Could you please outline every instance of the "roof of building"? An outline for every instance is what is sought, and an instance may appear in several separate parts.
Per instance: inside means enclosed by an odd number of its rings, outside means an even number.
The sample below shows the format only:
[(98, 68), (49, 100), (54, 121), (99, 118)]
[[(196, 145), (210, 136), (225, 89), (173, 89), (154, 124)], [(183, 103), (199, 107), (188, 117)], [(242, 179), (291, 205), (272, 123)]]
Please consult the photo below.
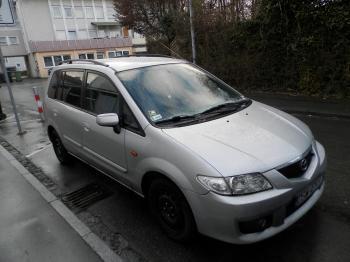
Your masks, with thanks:
[(29, 41), (30, 50), (34, 53), (37, 52), (49, 52), (62, 51), (77, 50), (98, 49), (109, 48), (128, 47), (132, 47), (132, 39), (129, 37), (116, 37), (118, 38), (91, 39), (79, 40), (45, 41)]

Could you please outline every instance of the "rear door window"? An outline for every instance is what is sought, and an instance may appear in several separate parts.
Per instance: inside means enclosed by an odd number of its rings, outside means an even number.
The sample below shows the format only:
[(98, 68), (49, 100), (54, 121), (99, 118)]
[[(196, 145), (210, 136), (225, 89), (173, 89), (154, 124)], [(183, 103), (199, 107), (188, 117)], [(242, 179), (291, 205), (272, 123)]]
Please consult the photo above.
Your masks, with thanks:
[(62, 77), (63, 81), (62, 85), (63, 89), (62, 100), (65, 102), (77, 107), (81, 107), (81, 95), (83, 84), (84, 72), (82, 71), (64, 71)]
[(100, 74), (89, 72), (87, 72), (86, 87), (84, 103), (85, 109), (90, 112), (97, 115), (107, 113), (119, 113), (119, 96), (115, 87), (113, 83), (106, 77)]

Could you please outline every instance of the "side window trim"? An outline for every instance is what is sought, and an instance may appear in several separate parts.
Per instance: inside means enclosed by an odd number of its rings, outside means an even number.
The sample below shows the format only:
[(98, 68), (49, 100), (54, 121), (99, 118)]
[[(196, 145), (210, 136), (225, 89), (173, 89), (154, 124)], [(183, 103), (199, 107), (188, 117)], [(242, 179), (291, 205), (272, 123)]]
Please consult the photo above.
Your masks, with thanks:
[[(56, 100), (57, 98), (57, 93), (60, 83), (59, 85), (60, 77), (60, 70), (55, 70), (51, 75), (50, 80), (48, 84), (48, 88), (46, 94), (48, 98)], [(56, 84), (55, 82), (56, 88), (55, 87), (54, 92), (52, 95), (53, 84), (54, 86), (53, 82), (55, 79), (53, 78), (56, 78)]]
[[(103, 73), (102, 72), (89, 69), (85, 70), (86, 72), (86, 76), (85, 83), (84, 83), (87, 90), (87, 79), (88, 73), (91, 73), (99, 75), (105, 78), (114, 86), (116, 94), (119, 96), (120, 94), (119, 90), (112, 80), (111, 79), (110, 77)], [(107, 90), (102, 90), (105, 92), (110, 92)], [(97, 90), (98, 89), (90, 88), (93, 90)]]
[(135, 116), (135, 115), (130, 108), (128, 104), (122, 96), (121, 94), (121, 104), (120, 102), (121, 109), (121, 113), (124, 114), (124, 112), (123, 105), (125, 104), (127, 108), (128, 108), (131, 113), (134, 120), (135, 120), (138, 127), (138, 129), (136, 130), (130, 127), (126, 126), (125, 127), (124, 120), (122, 117), (121, 127), (129, 131), (139, 135), (143, 137), (147, 136), (146, 135), (144, 131), (139, 122)]
[[(97, 114), (88, 110), (86, 107), (85, 100), (86, 92), (88, 88), (87, 86), (88, 74), (89, 72), (95, 74), (99, 75), (105, 78), (113, 85), (116, 90), (115, 94), (118, 96), (118, 100), (121, 96), (121, 95), (118, 89), (112, 80), (105, 74), (101, 72), (89, 69), (86, 69), (85, 72), (83, 82), (83, 87), (81, 99), (82, 107), (81, 109), (85, 112), (91, 115), (96, 116), (97, 116)], [(90, 89), (96, 91), (100, 91), (111, 94), (113, 93), (106, 90), (101, 90), (93, 88)], [(119, 112), (121, 109), (122, 108), (119, 108)]]
[[(82, 110), (87, 113), (96, 117), (98, 115), (86, 109), (85, 102), (85, 98), (87, 87), (87, 77), (89, 72), (92, 73), (97, 74), (101, 76), (106, 78), (113, 85), (116, 90), (116, 93), (118, 97), (119, 100), (120, 98), (119, 107), (119, 111), (122, 115), (123, 113), (123, 104), (125, 103), (126, 105), (129, 109), (138, 126), (138, 130), (135, 130), (129, 127), (125, 126), (122, 118), (121, 127), (129, 131), (145, 137), (145, 133), (135, 115), (132, 111), (122, 95), (118, 88), (115, 84), (111, 79), (110, 77), (103, 73), (102, 72), (89, 69), (88, 68), (85, 72), (83, 87), (82, 96)], [(109, 93), (111, 93), (107, 91), (103, 92)], [(91, 90), (96, 90), (97, 92), (97, 89), (93, 89)]]
[[(82, 104), (84, 88), (85, 82), (84, 83), (86, 73), (84, 69), (72, 68), (67, 68), (58, 70), (59, 72), (59, 81), (58, 79), (59, 84), (58, 88), (56, 92), (56, 96), (55, 100), (57, 100), (57, 101), (75, 108), (75, 109), (82, 110), (83, 110)], [(68, 71), (73, 72), (71, 71), (78, 72), (83, 72), (83, 81), (80, 94), (80, 106), (78, 106), (68, 103), (65, 101), (63, 101), (63, 96), (64, 74)], [(60, 90), (61, 88), (61, 92), (57, 92), (59, 88)], [(60, 94), (60, 97), (57, 97), (58, 94)]]

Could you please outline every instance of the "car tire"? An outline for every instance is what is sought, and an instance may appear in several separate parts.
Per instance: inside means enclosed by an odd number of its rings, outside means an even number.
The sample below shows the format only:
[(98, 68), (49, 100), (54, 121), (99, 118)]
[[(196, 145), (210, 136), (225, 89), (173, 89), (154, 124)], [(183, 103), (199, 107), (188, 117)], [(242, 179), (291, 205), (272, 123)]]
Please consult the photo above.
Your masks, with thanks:
[(58, 160), (59, 160), (62, 165), (68, 165), (72, 163), (74, 159), (73, 158), (68, 152), (65, 148), (59, 136), (55, 130), (53, 130), (50, 136), (54, 151)]
[(196, 233), (196, 227), (192, 212), (185, 198), (176, 185), (166, 179), (156, 179), (150, 185), (147, 196), (148, 204), (152, 214), (158, 221), (162, 229), (169, 238), (179, 242), (188, 242), (193, 239)]

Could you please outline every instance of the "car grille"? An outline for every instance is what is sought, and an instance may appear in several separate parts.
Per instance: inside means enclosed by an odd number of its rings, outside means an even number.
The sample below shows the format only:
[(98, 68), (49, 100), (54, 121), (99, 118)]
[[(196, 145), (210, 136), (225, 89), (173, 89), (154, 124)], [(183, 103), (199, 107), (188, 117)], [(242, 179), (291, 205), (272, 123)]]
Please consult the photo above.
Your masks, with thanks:
[(312, 159), (313, 155), (313, 154), (312, 150), (310, 150), (305, 157), (298, 161), (294, 163), (279, 169), (277, 169), (281, 174), (288, 178), (296, 178), (302, 176), (308, 169)]

